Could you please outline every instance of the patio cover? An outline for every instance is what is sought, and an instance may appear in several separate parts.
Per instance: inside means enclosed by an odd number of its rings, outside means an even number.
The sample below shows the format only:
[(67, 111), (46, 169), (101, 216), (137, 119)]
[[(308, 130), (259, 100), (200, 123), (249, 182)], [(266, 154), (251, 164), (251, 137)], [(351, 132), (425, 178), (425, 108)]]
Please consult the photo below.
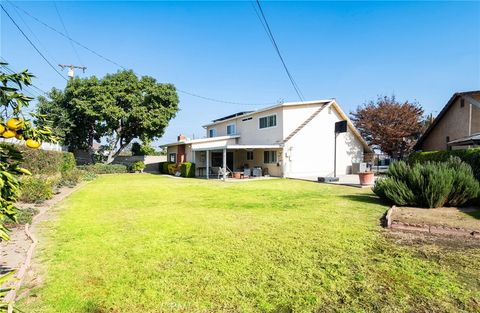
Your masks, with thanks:
[(480, 145), (480, 133), (477, 133), (470, 136), (458, 139), (448, 142), (448, 145), (451, 146), (465, 146), (476, 145)]

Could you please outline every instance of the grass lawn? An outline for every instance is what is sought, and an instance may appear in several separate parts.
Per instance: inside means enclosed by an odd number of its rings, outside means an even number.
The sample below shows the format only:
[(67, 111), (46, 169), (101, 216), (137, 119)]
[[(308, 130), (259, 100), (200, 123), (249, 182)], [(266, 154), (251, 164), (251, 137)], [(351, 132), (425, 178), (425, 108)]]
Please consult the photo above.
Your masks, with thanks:
[(384, 235), (378, 221), (387, 208), (379, 203), (369, 190), (289, 180), (274, 180), (239, 183), (171, 178), (145, 174), (104, 175), (68, 198), (54, 220), (42, 224), (43, 239), (35, 261), (43, 268), (42, 284), (30, 292), (30, 296), (18, 305), (26, 312), (324, 312), (479, 312), (480, 300), (480, 248), (453, 248), (430, 245), (398, 245)]

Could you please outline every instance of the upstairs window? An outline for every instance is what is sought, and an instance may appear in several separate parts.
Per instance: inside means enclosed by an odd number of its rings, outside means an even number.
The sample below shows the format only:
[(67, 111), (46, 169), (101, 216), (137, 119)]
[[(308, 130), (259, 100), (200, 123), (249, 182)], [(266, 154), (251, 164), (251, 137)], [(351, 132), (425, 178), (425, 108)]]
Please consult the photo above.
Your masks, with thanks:
[(462, 109), (465, 105), (465, 100), (462, 98), (460, 101), (460, 106)]
[(262, 129), (271, 127), (275, 127), (277, 124), (276, 114), (272, 115), (259, 118), (259, 128)]
[(254, 159), (253, 152), (254, 151), (246, 151), (246, 160), (249, 161), (253, 160)]
[(278, 163), (277, 162), (277, 156), (276, 151), (264, 151), (264, 164)]
[(217, 133), (215, 128), (211, 128), (213, 129), (209, 129), (209, 137), (216, 137), (216, 135)]
[(231, 125), (227, 125), (226, 131), (227, 129), (227, 135), (232, 135), (236, 134), (236, 129), (235, 124), (229, 124)]

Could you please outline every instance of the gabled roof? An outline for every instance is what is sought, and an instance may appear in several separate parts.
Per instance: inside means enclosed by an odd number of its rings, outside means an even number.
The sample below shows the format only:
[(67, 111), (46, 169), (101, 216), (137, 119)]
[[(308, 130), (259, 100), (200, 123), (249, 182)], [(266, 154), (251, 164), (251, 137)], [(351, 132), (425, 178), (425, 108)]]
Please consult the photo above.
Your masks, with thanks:
[(443, 118), (450, 108), (456, 101), (459, 97), (476, 95), (480, 95), (480, 90), (475, 90), (477, 91), (472, 91), (460, 92), (454, 93), (450, 99), (447, 103), (443, 108), (435, 119), (425, 132), (418, 140), (414, 147), (414, 150), (419, 150), (419, 149), (425, 140), (436, 126), (442, 118)]
[[(258, 110), (246, 112), (243, 112), (242, 117), (246, 117), (255, 114), (267, 111), (281, 107), (297, 106), (304, 105), (310, 105), (325, 104), (330, 102), (335, 99), (327, 99), (325, 100), (306, 101), (302, 102), (287, 102), (263, 108)], [(202, 126), (202, 127), (206, 128), (206, 127), (214, 125), (220, 122), (222, 122), (235, 119), (237, 116), (234, 114), (231, 115), (223, 118), (217, 119), (212, 122)]]
[(213, 120), (212, 122), (217, 122), (227, 120), (235, 117), (242, 116), (249, 113), (254, 112), (252, 111), (241, 111), (243, 112), (238, 112), (224, 117)]

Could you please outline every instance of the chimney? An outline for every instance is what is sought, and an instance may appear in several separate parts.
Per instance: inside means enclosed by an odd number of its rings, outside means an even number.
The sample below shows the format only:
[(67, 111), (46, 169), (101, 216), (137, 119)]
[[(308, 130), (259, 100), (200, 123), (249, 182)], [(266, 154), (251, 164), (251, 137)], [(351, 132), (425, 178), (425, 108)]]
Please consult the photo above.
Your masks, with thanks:
[(178, 134), (177, 141), (181, 142), (179, 141), (186, 141), (187, 139), (185, 135), (181, 134), (179, 136)]

